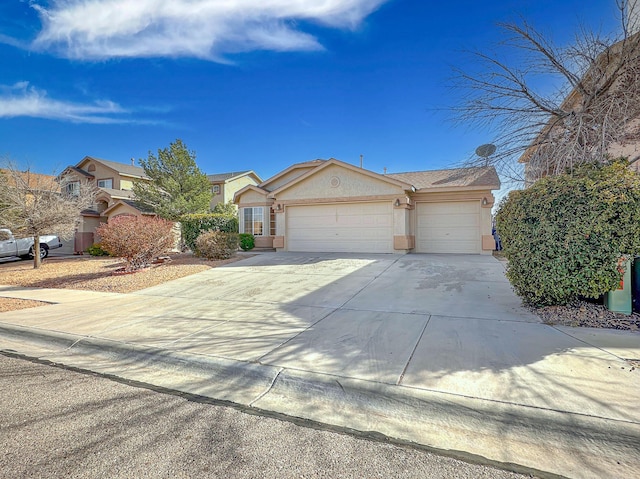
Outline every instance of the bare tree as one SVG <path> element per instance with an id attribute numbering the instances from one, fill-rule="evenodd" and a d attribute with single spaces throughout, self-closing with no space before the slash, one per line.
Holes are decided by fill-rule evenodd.
<path id="1" fill-rule="evenodd" d="M 469 160 L 468 166 L 491 163 L 507 180 L 522 181 L 526 178 L 520 163 L 527 163 L 526 180 L 531 181 L 549 174 L 557 174 L 584 162 L 601 162 L 624 151 L 624 145 L 640 141 L 640 35 L 637 22 L 640 0 L 618 0 L 616 4 L 620 17 L 620 33 L 608 38 L 583 28 L 576 35 L 571 45 L 558 47 L 527 22 L 500 24 L 507 37 L 502 44 L 510 54 L 511 61 L 494 54 L 475 53 L 474 57 L 481 62 L 477 73 L 458 71 L 459 85 L 466 95 L 462 105 L 455 109 L 459 121 L 490 128 L 494 133 L 493 143 L 497 146 L 497 153 L 489 158 Z M 549 91 L 551 84 L 556 88 Z"/>
<path id="2" fill-rule="evenodd" d="M 55 234 L 65 239 L 72 239 L 82 211 L 92 206 L 95 200 L 96 188 L 85 181 L 79 181 L 76 177 L 66 174 L 53 176 L 34 173 L 29 170 L 21 171 L 12 162 L 7 162 L 0 175 L 0 224 L 11 229 L 17 235 L 34 238 L 34 269 L 41 265 L 39 236 L 46 234 Z"/>

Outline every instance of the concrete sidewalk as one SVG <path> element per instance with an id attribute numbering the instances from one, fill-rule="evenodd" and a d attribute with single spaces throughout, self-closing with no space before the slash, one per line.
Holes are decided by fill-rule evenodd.
<path id="1" fill-rule="evenodd" d="M 640 377 L 627 360 L 640 359 L 640 333 L 554 327 L 542 324 L 519 304 L 504 276 L 502 265 L 492 257 L 435 255 L 352 255 L 267 253 L 129 295 L 0 287 L 0 296 L 46 300 L 49 306 L 0 314 L 0 349 L 237 404 L 272 414 L 301 418 L 333 426 L 384 435 L 487 462 L 517 464 L 528 470 L 574 477 L 634 477 L 640 472 Z"/>

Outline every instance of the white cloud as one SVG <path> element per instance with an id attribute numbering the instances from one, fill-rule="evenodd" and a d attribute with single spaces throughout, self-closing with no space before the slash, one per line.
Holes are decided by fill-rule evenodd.
<path id="1" fill-rule="evenodd" d="M 28 82 L 23 81 L 10 86 L 0 85 L 0 118 L 28 117 L 49 119 L 79 123 L 107 124 L 129 122 L 125 119 L 117 117 L 128 112 L 117 104 L 110 101 L 99 101 L 89 104 L 82 104 L 62 101 L 49 98 L 45 92 L 30 86 Z"/>
<path id="2" fill-rule="evenodd" d="M 34 47 L 46 49 L 55 48 L 69 58 L 98 60 L 119 57 L 189 56 L 221 61 L 223 54 L 256 50 L 291 51 L 318 50 L 323 48 L 314 36 L 300 30 L 296 22 L 305 21 L 333 28 L 354 28 L 368 15 L 388 0 L 53 0 L 50 7 L 33 5 L 40 15 L 44 27 L 34 42 Z"/>

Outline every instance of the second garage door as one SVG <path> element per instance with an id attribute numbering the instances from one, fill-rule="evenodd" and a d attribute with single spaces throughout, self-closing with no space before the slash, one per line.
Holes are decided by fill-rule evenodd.
<path id="1" fill-rule="evenodd" d="M 416 210 L 417 225 L 416 232 L 416 251 L 423 253 L 480 253 L 481 244 L 480 213 L 480 204 L 477 200 L 471 202 L 417 203 Z"/>
<path id="2" fill-rule="evenodd" d="M 289 206 L 286 211 L 287 227 L 287 250 L 292 251 L 323 252 L 346 252 L 393 253 L 393 210 L 390 202 L 382 203 L 356 203 L 325 205 L 295 206 Z"/>

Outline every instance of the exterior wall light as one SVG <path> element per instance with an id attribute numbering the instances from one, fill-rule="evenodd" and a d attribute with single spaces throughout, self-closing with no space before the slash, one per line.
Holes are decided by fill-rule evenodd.
<path id="1" fill-rule="evenodd" d="M 488 204 L 488 201 L 486 197 L 485 196 L 482 200 L 482 205 L 485 206 Z"/>
<path id="2" fill-rule="evenodd" d="M 396 199 L 394 204 L 395 204 L 396 207 L 399 207 L 400 205 L 400 200 L 398 199 Z"/>

